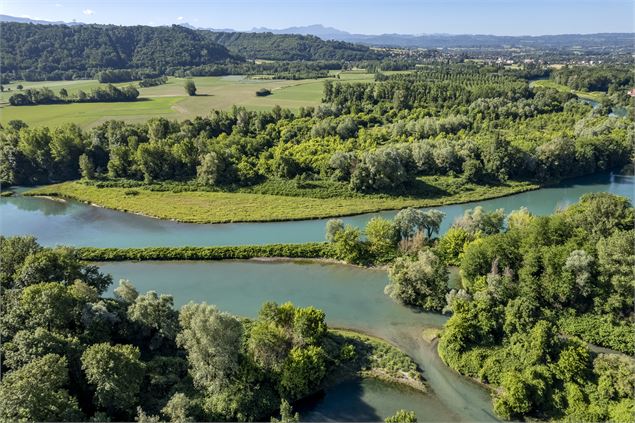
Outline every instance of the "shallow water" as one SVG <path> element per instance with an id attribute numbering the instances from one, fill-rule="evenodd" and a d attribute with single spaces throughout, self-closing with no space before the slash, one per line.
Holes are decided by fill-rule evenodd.
<path id="1" fill-rule="evenodd" d="M 176 246 L 235 245 L 277 243 L 297 243 L 324 240 L 325 219 L 288 222 L 220 224 L 188 224 L 150 218 L 96 207 L 73 201 L 63 202 L 42 198 L 16 196 L 0 198 L 0 234 L 5 235 L 19 235 L 28 234 L 36 236 L 43 245 L 53 245 L 62 244 L 78 246 L 113 247 Z M 633 198 L 634 177 L 609 174 L 574 179 L 556 186 L 496 199 L 456 205 L 436 207 L 446 213 L 441 229 L 442 233 L 467 209 L 480 205 L 489 210 L 504 208 L 507 212 L 525 206 L 534 214 L 546 215 L 577 201 L 582 194 L 589 192 L 607 191 Z M 393 217 L 396 211 L 378 213 L 358 215 L 344 218 L 345 223 L 362 226 L 373 216 Z"/>
<path id="2" fill-rule="evenodd" d="M 422 341 L 420 334 L 423 327 L 441 327 L 448 318 L 439 314 L 417 312 L 397 304 L 382 292 L 388 280 L 385 271 L 335 264 L 251 261 L 197 262 L 121 262 L 100 264 L 101 270 L 111 274 L 116 281 L 123 278 L 131 280 L 141 293 L 150 290 L 173 294 L 176 307 L 192 301 L 209 303 L 235 314 L 254 318 L 263 302 L 270 301 L 283 302 L 290 301 L 299 306 L 312 305 L 325 311 L 329 326 L 351 328 L 383 338 L 398 346 L 418 363 L 434 395 L 410 392 L 417 400 L 408 399 L 409 409 L 424 407 L 427 411 L 419 416 L 419 421 L 480 421 L 493 420 L 489 395 L 479 386 L 462 377 L 444 365 L 437 356 L 432 345 Z M 341 398 L 329 390 L 325 398 L 306 418 L 319 420 L 326 419 L 345 420 L 346 403 L 355 404 L 370 413 L 369 407 L 382 418 L 394 413 L 391 403 L 403 403 L 402 395 L 391 385 L 382 383 L 360 391 L 349 385 L 331 389 L 362 393 L 362 397 Z"/>

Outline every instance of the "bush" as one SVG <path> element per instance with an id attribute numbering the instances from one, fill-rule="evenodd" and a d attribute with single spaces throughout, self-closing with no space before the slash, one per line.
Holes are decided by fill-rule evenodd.
<path id="1" fill-rule="evenodd" d="M 331 244 L 325 243 L 306 243 L 304 244 L 277 244 L 241 246 L 191 247 L 156 247 L 134 248 L 105 248 L 83 247 L 74 250 L 80 259 L 88 261 L 114 261 L 137 260 L 213 260 L 236 259 L 247 259 L 257 257 L 321 258 L 335 258 L 335 251 Z"/>
<path id="2" fill-rule="evenodd" d="M 264 88 L 262 88 L 257 91 L 256 92 L 256 96 L 262 97 L 267 96 L 272 94 L 271 90 Z"/>

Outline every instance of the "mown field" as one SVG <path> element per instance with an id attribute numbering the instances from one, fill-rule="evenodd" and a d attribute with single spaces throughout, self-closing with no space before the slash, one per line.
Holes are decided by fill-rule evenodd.
<path id="1" fill-rule="evenodd" d="M 171 77 L 167 84 L 146 88 L 139 88 L 140 94 L 139 100 L 135 102 L 66 104 L 27 106 L 14 107 L 8 104 L 8 98 L 17 91 L 17 84 L 23 85 L 23 89 L 48 87 L 57 93 L 60 89 L 65 88 L 71 96 L 81 90 L 88 91 L 101 85 L 97 80 L 67 81 L 17 82 L 5 85 L 5 91 L 0 94 L 0 123 L 4 124 L 11 120 L 20 119 L 32 126 L 57 126 L 64 123 L 75 123 L 85 128 L 90 128 L 108 120 L 115 119 L 133 122 L 145 121 L 153 117 L 162 117 L 181 120 L 207 115 L 211 110 L 226 110 L 234 106 L 243 106 L 250 110 L 267 110 L 277 105 L 294 110 L 304 106 L 317 106 L 321 102 L 324 79 L 286 80 L 278 80 L 251 78 L 240 76 L 225 76 L 221 77 L 192 77 L 197 87 L 197 96 L 191 97 L 186 95 L 183 87 L 184 79 Z M 339 79 L 349 81 L 373 81 L 373 75 L 362 71 L 339 72 Z M 272 94 L 265 97 L 256 97 L 255 92 L 261 88 L 271 89 Z M 122 86 L 139 83 L 116 83 L 115 85 Z"/>
<path id="2" fill-rule="evenodd" d="M 561 92 L 571 92 L 575 94 L 579 97 L 583 99 L 595 101 L 601 101 L 606 95 L 605 93 L 597 91 L 586 92 L 573 90 L 567 86 L 556 82 L 552 80 L 547 79 L 545 80 L 539 80 L 532 82 L 532 86 L 555 89 Z"/>
<path id="3" fill-rule="evenodd" d="M 40 195 L 66 197 L 117 210 L 177 221 L 197 223 L 261 222 L 335 217 L 410 207 L 429 207 L 447 204 L 461 203 L 499 197 L 538 188 L 538 185 L 525 182 L 512 182 L 495 186 L 487 185 L 461 184 L 459 178 L 441 177 L 423 177 L 419 179 L 430 187 L 431 195 L 405 196 L 393 196 L 381 195 L 333 196 L 325 198 L 321 194 L 311 198 L 310 192 L 305 192 L 300 195 L 276 195 L 264 193 L 235 192 L 185 191 L 180 192 L 151 190 L 143 188 L 100 188 L 75 181 L 41 187 L 30 191 L 27 195 Z"/>

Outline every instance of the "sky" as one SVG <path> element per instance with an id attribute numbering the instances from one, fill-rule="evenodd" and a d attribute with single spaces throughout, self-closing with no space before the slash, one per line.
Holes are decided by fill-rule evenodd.
<path id="1" fill-rule="evenodd" d="M 315 24 L 321 24 L 354 33 L 370 34 L 391 33 L 413 34 L 434 33 L 516 35 L 536 35 L 569 33 L 634 32 L 634 0 L 294 0 L 96 0 L 0 0 L 0 14 L 46 20 L 125 25 L 165 25 L 183 23 L 205 28 L 249 30 L 255 27 L 282 28 Z"/>

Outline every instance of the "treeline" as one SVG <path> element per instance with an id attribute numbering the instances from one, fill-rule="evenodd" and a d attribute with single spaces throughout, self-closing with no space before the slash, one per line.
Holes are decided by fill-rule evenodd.
<path id="1" fill-rule="evenodd" d="M 14 106 L 22 106 L 44 104 L 73 103 L 102 102 L 123 102 L 136 101 L 139 95 L 139 91 L 134 86 L 130 85 L 125 87 L 119 88 L 111 84 L 109 84 L 104 87 L 98 87 L 87 93 L 81 89 L 74 95 L 70 95 L 63 87 L 57 95 L 50 89 L 45 87 L 38 89 L 27 89 L 22 92 L 14 94 L 9 97 L 9 103 Z"/>
<path id="2" fill-rule="evenodd" d="M 190 303 L 176 310 L 171 295 L 160 295 L 153 291 L 141 295 L 130 282 L 122 280 L 112 296 L 102 296 L 113 280 L 95 266 L 83 264 L 71 248 L 43 248 L 31 237 L 0 238 L 0 253 L 3 259 L 0 281 L 2 287 L 0 329 L 3 340 L 1 347 L 0 420 L 5 421 L 241 421 L 298 421 L 298 413 L 293 413 L 290 404 L 341 378 L 380 373 L 391 380 L 412 382 L 425 389 L 416 364 L 407 356 L 388 344 L 360 336 L 329 332 L 323 311 L 311 307 L 300 308 L 290 304 L 264 303 L 256 319 L 248 320 L 220 311 L 214 305 Z"/>
<path id="3" fill-rule="evenodd" d="M 164 74 L 169 69 L 177 67 L 202 65 L 212 62 L 223 62 L 234 59 L 226 48 L 215 42 L 202 31 L 194 31 L 180 26 L 164 27 L 97 25 L 80 25 L 76 26 L 56 25 L 36 25 L 16 23 L 3 23 L 3 30 L 0 36 L 0 52 L 3 58 L 3 73 L 16 79 L 33 80 L 56 79 L 73 79 L 73 76 L 86 77 L 106 69 L 151 69 L 160 74 Z"/>
<path id="4" fill-rule="evenodd" d="M 66 80 L 98 77 L 105 82 L 120 82 L 149 77 L 172 75 L 193 70 L 194 75 L 243 74 L 255 65 L 243 67 L 246 59 L 267 59 L 285 61 L 338 61 L 340 68 L 342 62 L 375 59 L 381 59 L 386 54 L 373 51 L 369 47 L 336 41 L 326 41 L 310 36 L 243 33 L 216 33 L 204 30 L 193 30 L 177 25 L 166 27 L 98 25 L 39 25 L 16 23 L 3 23 L 3 30 L 0 36 L 0 53 L 3 58 L 3 81 L 12 80 Z M 291 79 L 301 78 L 301 72 L 288 70 L 273 72 L 280 77 Z M 302 68 L 302 72 L 316 74 L 316 69 L 310 70 L 302 64 L 294 64 L 295 68 Z M 111 74 L 111 70 L 124 70 L 123 73 Z"/>
<path id="5" fill-rule="evenodd" d="M 78 258 L 87 261 L 114 261 L 137 260 L 211 260 L 246 259 L 263 257 L 306 258 L 334 258 L 335 254 L 331 245 L 326 243 L 306 243 L 302 244 L 277 244 L 237 246 L 197 247 L 156 247 L 134 248 L 106 248 L 84 247 L 76 248 L 75 252 Z"/>
<path id="6" fill-rule="evenodd" d="M 0 180 L 4 183 L 26 185 L 74 179 L 78 177 L 152 182 L 157 181 L 185 181 L 216 189 L 253 185 L 269 179 L 299 180 L 303 183 L 317 180 L 355 192 L 415 193 L 422 188 L 418 176 L 453 175 L 470 182 L 491 183 L 515 179 L 543 182 L 620 168 L 629 161 L 633 126 L 628 119 L 609 116 L 555 90 L 528 90 L 524 82 L 512 81 L 506 94 L 500 90 L 504 85 L 480 76 L 469 83 L 473 92 L 441 103 L 428 95 L 433 91 L 446 99 L 445 81 L 421 83 L 422 90 L 415 88 L 409 92 L 395 88 L 407 82 L 406 76 L 370 85 L 326 84 L 326 98 L 337 102 L 314 108 L 302 108 L 296 113 L 276 107 L 269 112 L 251 112 L 239 107 L 227 112 L 214 111 L 207 117 L 177 123 L 158 117 L 140 125 L 109 121 L 88 131 L 69 125 L 54 128 L 30 128 L 20 121 L 9 122 L 0 132 Z M 403 104 L 401 94 L 413 98 Z M 377 100 L 391 96 L 383 92 L 396 95 L 395 99 Z M 528 97 L 515 101 L 519 93 Z"/>
<path id="7" fill-rule="evenodd" d="M 561 84 L 566 85 L 575 90 L 586 91 L 601 91 L 611 94 L 616 91 L 631 90 L 635 84 L 635 75 L 633 74 L 631 66 L 601 65 L 593 66 L 567 66 L 554 70 L 551 74 L 552 79 Z"/>
<path id="8" fill-rule="evenodd" d="M 373 50 L 366 46 L 338 41 L 326 41 L 314 36 L 290 34 L 254 33 L 232 32 L 208 32 L 210 39 L 224 46 L 233 53 L 251 59 L 284 60 L 282 61 L 323 60 L 354 61 L 380 59 L 384 54 Z"/>

